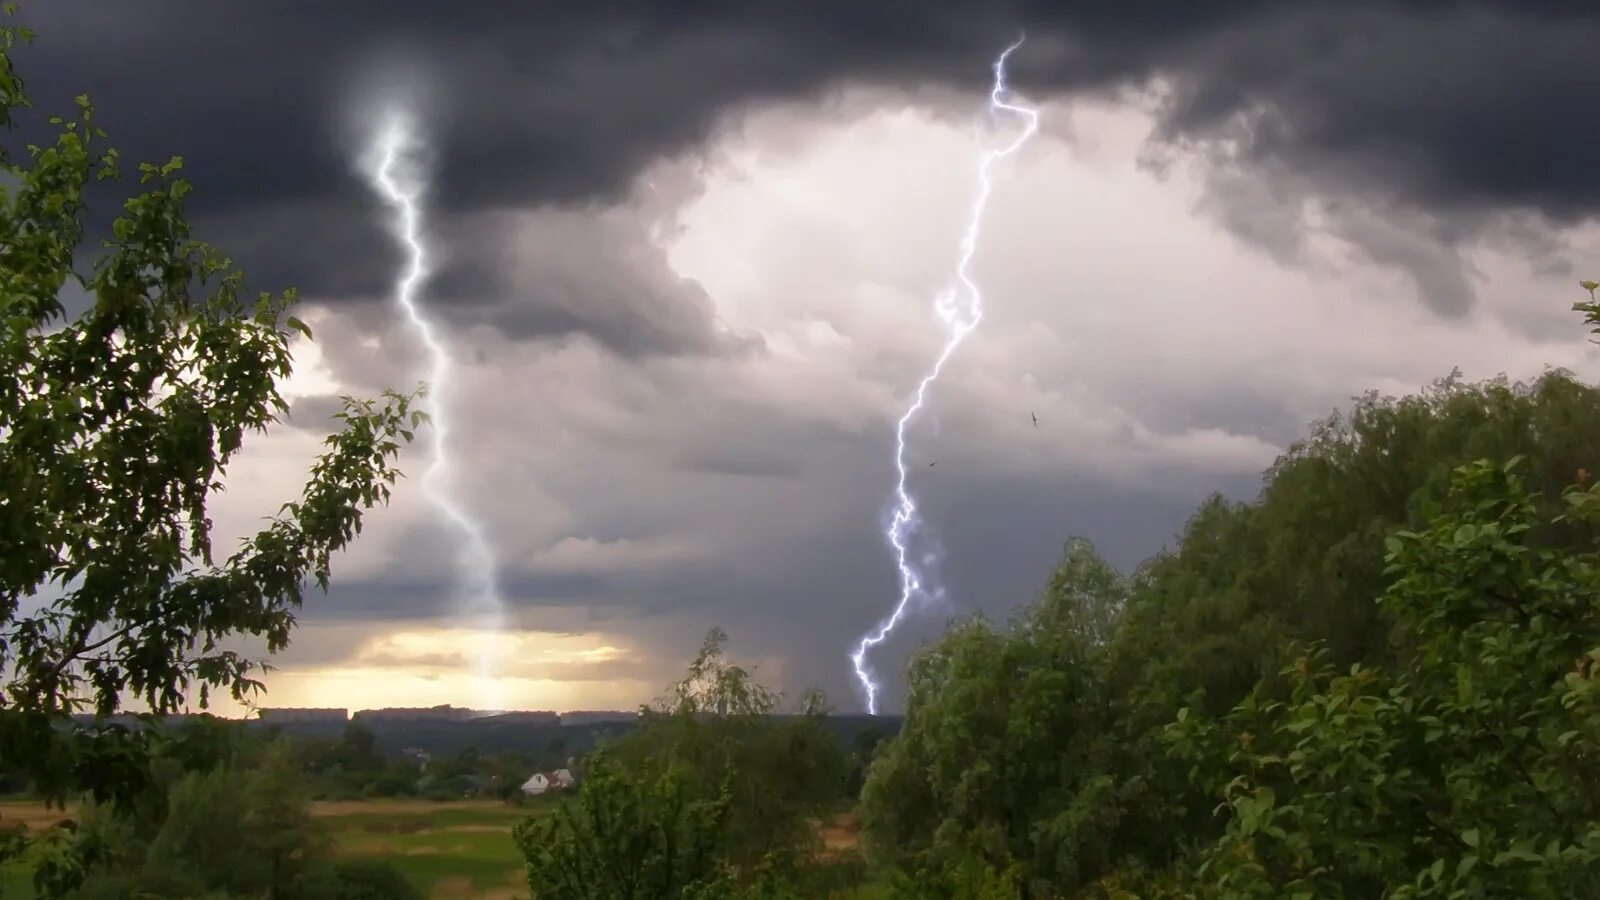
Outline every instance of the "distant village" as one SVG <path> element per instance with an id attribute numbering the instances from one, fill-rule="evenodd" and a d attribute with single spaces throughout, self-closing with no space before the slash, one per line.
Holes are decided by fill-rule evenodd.
<path id="1" fill-rule="evenodd" d="M 454 723 L 485 720 L 497 723 L 568 726 L 635 722 L 639 716 L 638 712 L 615 711 L 576 711 L 560 713 L 552 711 L 482 711 L 445 704 L 431 707 L 405 708 L 386 708 L 351 712 L 345 708 L 262 708 L 257 717 L 264 722 L 301 725 L 342 725 L 351 721 L 367 723 Z"/>
<path id="2" fill-rule="evenodd" d="M 163 727 L 184 727 L 208 720 L 230 722 L 247 730 L 273 732 L 296 743 L 315 799 L 342 799 L 384 796 L 415 796 L 433 799 L 493 796 L 511 800 L 570 789 L 584 777 L 579 761 L 603 741 L 620 738 L 641 723 L 642 712 L 611 710 L 534 710 L 488 711 L 443 704 L 429 707 L 399 707 L 353 710 L 335 707 L 266 707 L 243 719 L 222 719 L 204 714 L 178 714 L 158 718 Z M 848 744 L 862 729 L 889 736 L 898 731 L 899 717 L 843 714 L 828 717 L 827 727 Z M 108 723 L 143 729 L 154 721 L 134 714 L 112 716 Z M 95 717 L 83 715 L 73 717 L 89 723 Z"/>
<path id="3" fill-rule="evenodd" d="M 431 707 L 366 709 L 273 707 L 260 709 L 244 719 L 227 720 L 249 729 L 265 729 L 293 737 L 303 749 L 315 796 L 322 798 L 357 796 L 420 795 L 438 799 L 466 796 L 533 796 L 570 789 L 577 784 L 575 757 L 585 754 L 598 740 L 623 734 L 639 722 L 640 712 L 608 710 L 547 711 L 543 710 L 485 711 L 445 704 Z M 207 715 L 175 714 L 158 719 L 168 727 L 181 727 L 187 722 L 218 718 Z M 119 714 L 108 721 L 137 729 L 152 721 L 134 714 Z M 81 715 L 73 717 L 88 722 L 95 717 Z"/>
<path id="4" fill-rule="evenodd" d="M 418 708 L 390 708 L 350 711 L 345 708 L 262 708 L 255 716 L 263 725 L 336 730 L 352 724 L 381 729 L 434 724 L 560 728 L 614 724 L 633 724 L 639 717 L 639 713 L 609 710 L 556 711 L 483 711 L 446 705 Z M 575 788 L 574 761 L 569 758 L 566 765 L 532 773 L 518 787 L 521 794 L 531 797 Z M 416 766 L 421 776 L 418 786 L 424 790 L 435 780 L 433 753 L 421 747 L 405 746 L 398 755 Z M 469 793 L 486 792 L 496 788 L 497 777 L 478 774 L 470 777 Z"/>

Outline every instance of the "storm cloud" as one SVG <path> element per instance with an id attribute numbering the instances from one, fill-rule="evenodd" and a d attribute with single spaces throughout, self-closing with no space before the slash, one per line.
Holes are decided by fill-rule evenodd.
<path id="1" fill-rule="evenodd" d="M 1171 541 L 1191 508 L 1212 490 L 1247 498 L 1273 456 L 1335 405 L 1369 389 L 1408 391 L 1462 364 L 1470 377 L 1537 374 L 1545 363 L 1594 368 L 1567 311 L 1575 270 L 1600 250 L 1600 148 L 1578 128 L 1584 87 L 1600 82 L 1600 19 L 1580 7 L 1504 2 L 1062 2 L 491 4 L 258 2 L 31 0 L 22 15 L 41 35 L 16 56 L 41 116 L 86 91 L 127 161 L 184 156 L 198 233 L 236 258 L 259 289 L 300 288 L 317 341 L 298 347 L 289 426 L 256 444 L 217 509 L 218 530 L 243 535 L 296 490 L 340 396 L 417 384 L 421 349 L 386 301 L 400 256 L 356 164 L 374 114 L 391 99 L 413 102 L 428 137 L 428 227 L 439 264 L 422 300 L 454 349 L 451 488 L 490 525 L 514 627 L 578 648 L 625 647 L 610 693 L 557 692 L 574 704 L 607 703 L 670 677 L 707 625 L 721 624 L 789 688 L 818 682 L 849 707 L 848 644 L 881 616 L 896 586 L 880 533 L 892 478 L 891 423 L 939 345 L 928 299 L 947 282 L 970 194 L 973 126 L 1005 127 L 980 115 L 993 53 L 1026 28 L 1011 82 L 1043 110 L 1043 130 L 1002 176 L 977 262 L 989 309 L 914 426 L 915 483 L 946 564 L 947 604 L 924 611 L 874 662 L 886 676 L 951 613 L 1004 615 L 1039 589 L 1067 536 L 1082 533 L 1125 570 Z M 414 484 L 427 459 L 413 449 L 394 502 L 336 562 L 332 595 L 305 608 L 305 646 L 283 660 L 308 697 L 323 669 L 360 689 L 363 666 L 407 665 L 437 680 L 459 654 L 448 633 L 455 546 Z M 541 662 L 538 691 L 607 677 L 601 663 Z"/>
<path id="2" fill-rule="evenodd" d="M 1420 297 L 1437 310 L 1459 315 L 1475 293 L 1452 248 L 1494 213 L 1526 210 L 1559 225 L 1583 220 L 1600 205 L 1600 151 L 1574 120 L 1585 86 L 1600 82 L 1600 20 L 1578 6 L 1508 2 L 1350 3 L 983 2 L 754 4 L 707 2 L 617 6 L 482 5 L 387 2 L 220 4 L 170 0 L 135 5 L 53 0 L 24 6 L 43 36 L 22 58 L 44 109 L 59 109 L 76 92 L 89 92 L 129 158 L 160 160 L 180 152 L 201 189 L 193 201 L 209 235 L 230 249 L 263 286 L 295 285 L 316 298 L 373 297 L 395 262 L 350 164 L 364 115 L 385 99 L 414 94 L 424 104 L 438 176 L 432 201 L 447 231 L 460 215 L 554 205 L 583 208 L 620 199 L 651 162 L 705 142 L 731 114 L 752 104 L 823 97 L 845 85 L 980 87 L 992 49 L 1026 27 L 1030 43 L 1015 61 L 1014 83 L 1037 96 L 1162 88 L 1150 154 L 1202 148 L 1217 169 L 1279 184 L 1276 204 L 1219 176 L 1214 197 L 1223 220 L 1240 233 L 1288 253 L 1307 224 L 1300 207 L 1319 196 L 1341 195 L 1347 212 L 1329 212 L 1335 227 L 1378 262 L 1410 272 Z M 625 352 L 712 347 L 691 291 L 614 277 L 607 266 L 591 266 L 592 286 L 558 274 L 526 293 L 505 287 L 520 278 L 514 259 L 471 259 L 476 278 L 448 272 L 440 289 L 461 320 L 487 323 L 521 336 L 589 331 Z M 1399 207 L 1422 226 L 1399 236 L 1371 225 Z M 638 252 L 601 236 L 587 252 L 624 261 Z M 635 322 L 655 338 L 618 339 Z M 658 312 L 640 319 L 641 296 Z"/>

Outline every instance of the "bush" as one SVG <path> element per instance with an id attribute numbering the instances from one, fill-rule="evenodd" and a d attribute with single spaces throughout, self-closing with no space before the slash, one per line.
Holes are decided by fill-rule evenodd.
<path id="1" fill-rule="evenodd" d="M 697 889 L 718 881 L 720 866 L 718 850 L 723 840 L 728 811 L 727 793 L 713 801 L 691 799 L 682 768 L 674 766 L 656 779 L 639 778 L 602 754 L 594 757 L 576 802 L 559 806 L 551 815 L 526 819 L 513 830 L 513 837 L 527 862 L 529 887 L 540 900 L 611 900 L 622 896 L 641 900 L 677 900 L 689 889 Z"/>
<path id="2" fill-rule="evenodd" d="M 335 863 L 332 867 L 337 900 L 424 900 L 424 894 L 390 863 L 382 861 L 348 860 Z"/>

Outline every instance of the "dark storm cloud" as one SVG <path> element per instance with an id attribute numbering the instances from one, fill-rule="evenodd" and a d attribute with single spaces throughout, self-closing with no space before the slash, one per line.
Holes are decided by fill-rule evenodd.
<path id="1" fill-rule="evenodd" d="M 713 305 L 699 284 L 673 273 L 660 247 L 651 241 L 647 227 L 636 217 L 589 215 L 537 221 L 510 214 L 489 213 L 463 219 L 445 235 L 443 251 L 447 256 L 429 289 L 430 301 L 443 305 L 458 322 L 489 324 L 510 340 L 583 334 L 624 355 L 732 352 L 757 346 L 758 338 L 723 333 L 715 326 Z"/>
<path id="2" fill-rule="evenodd" d="M 1590 49 L 1600 37 L 1600 15 L 1572 6 L 1442 3 L 1407 7 L 1376 4 L 1309 8 L 1287 5 L 1269 14 L 1251 17 L 1207 37 L 1169 67 L 1176 88 L 1164 109 L 1158 136 L 1169 145 L 1201 149 L 1216 163 L 1209 200 L 1231 230 L 1286 261 L 1300 252 L 1299 203 L 1311 195 L 1327 200 L 1328 229 L 1374 262 L 1407 273 L 1422 301 L 1443 314 L 1465 313 L 1475 298 L 1474 273 L 1459 251 L 1460 243 L 1498 225 L 1495 214 L 1532 212 L 1556 227 L 1588 219 L 1600 208 L 1600 150 L 1579 138 L 1573 114 L 1588 86 L 1600 79 L 1600 63 Z M 1532 228 L 1526 252 L 1548 258 L 1548 238 Z"/>
<path id="3" fill-rule="evenodd" d="M 1592 215 L 1600 201 L 1600 158 L 1575 117 L 1581 99 L 1600 78 L 1600 64 L 1592 50 L 1600 36 L 1600 15 L 1587 5 L 1447 4 L 1412 5 L 1423 13 L 1402 14 L 1403 5 L 1335 5 L 1305 10 L 1288 3 L 1274 13 L 1239 22 L 1198 45 L 1178 69 L 1185 75 L 1163 126 L 1172 138 L 1228 134 L 1244 142 L 1239 154 L 1248 162 L 1284 160 L 1351 183 L 1400 194 L 1434 210 L 1453 211 L 1506 207 L 1537 209 L 1563 222 Z M 1247 128 L 1240 115 L 1255 110 L 1269 111 Z"/>
<path id="4" fill-rule="evenodd" d="M 89 91 L 129 158 L 158 159 L 182 152 L 200 189 L 193 202 L 210 230 L 265 285 L 296 284 L 322 298 L 379 294 L 394 264 L 365 193 L 350 173 L 349 104 L 381 64 L 410 59 L 433 83 L 440 216 L 548 204 L 587 205 L 616 198 L 646 163 L 705 139 L 722 113 L 762 99 L 802 97 L 848 82 L 982 86 L 993 49 L 1025 25 L 1032 42 L 1015 61 L 1014 82 L 1032 92 L 1109 89 L 1161 74 L 1176 88 L 1162 118 L 1161 141 L 1207 147 L 1256 178 L 1286 172 L 1319 184 L 1358 189 L 1369 199 L 1464 215 L 1517 207 L 1565 222 L 1591 215 L 1600 203 L 1600 148 L 1578 127 L 1584 86 L 1600 83 L 1600 20 L 1583 4 L 1545 5 L 1490 0 L 1396 4 L 1333 2 L 973 2 L 756 4 L 439 4 L 408 0 L 223 4 L 186 0 L 114 5 L 88 0 L 36 0 L 23 11 L 43 34 L 22 65 L 44 109 L 60 110 L 72 92 Z M 709 349 L 694 299 L 603 280 L 595 298 L 580 284 L 555 284 L 553 302 L 504 290 L 457 298 L 460 320 L 488 323 L 520 335 L 592 329 L 624 353 L 639 350 L 614 336 L 634 321 L 591 312 L 633 291 L 678 320 L 664 344 L 682 352 Z M 1449 257 L 1452 236 L 1431 236 L 1432 246 L 1392 246 L 1380 235 L 1347 226 L 1347 237 L 1374 258 L 1408 270 L 1436 309 L 1460 309 L 1472 292 Z M 1293 238 L 1254 193 L 1220 199 L 1228 225 L 1282 253 L 1294 251 Z M 500 260 L 483 259 L 478 278 L 503 288 Z"/>

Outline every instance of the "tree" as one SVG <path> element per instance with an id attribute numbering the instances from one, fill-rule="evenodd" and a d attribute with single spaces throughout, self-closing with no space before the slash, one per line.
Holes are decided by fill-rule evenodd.
<path id="1" fill-rule="evenodd" d="M 336 763 L 351 769 L 366 769 L 377 768 L 383 764 L 383 755 L 377 750 L 376 739 L 369 727 L 357 721 L 351 721 L 347 725 L 336 746 L 334 757 Z"/>
<path id="2" fill-rule="evenodd" d="M 972 855 L 994 877 L 1017 864 L 1024 896 L 1051 897 L 1084 889 L 1116 898 L 1190 896 L 1186 867 L 1241 819 L 1211 814 L 1227 781 L 1190 780 L 1193 755 L 1173 756 L 1166 729 L 1181 708 L 1191 722 L 1225 720 L 1245 701 L 1256 708 L 1329 694 L 1331 681 L 1305 687 L 1295 666 L 1306 642 L 1317 642 L 1316 667 L 1407 675 L 1416 648 L 1386 640 L 1395 614 L 1373 599 L 1385 595 L 1396 577 L 1384 540 L 1396 531 L 1423 535 L 1456 512 L 1452 473 L 1476 460 L 1518 457 L 1531 513 L 1523 543 L 1528 551 L 1578 559 L 1594 550 L 1594 532 L 1568 510 L 1562 489 L 1600 468 L 1600 390 L 1554 370 L 1530 382 L 1441 380 L 1414 397 L 1369 396 L 1317 425 L 1268 470 L 1260 496 L 1250 503 L 1211 498 L 1191 517 L 1178 542 L 1122 581 L 1081 554 L 1081 565 L 1060 567 L 1044 594 L 1057 597 L 1049 616 L 1026 610 L 1033 619 L 999 629 L 980 619 L 960 620 L 908 665 L 908 707 L 901 735 L 878 751 L 862 794 L 864 837 L 871 856 L 913 879 L 930 897 L 950 892 L 952 862 Z M 1577 306 L 1600 335 L 1600 287 L 1585 282 L 1591 301 Z"/>
<path id="3" fill-rule="evenodd" d="M 1000 884 L 1052 883 L 1063 887 L 1086 883 L 1109 864 L 1110 838 L 1117 830 L 1119 786 L 1106 776 L 1116 748 L 1108 743 L 1110 720 L 1104 677 L 1107 640 L 1128 594 L 1128 582 L 1097 555 L 1087 540 L 1068 541 L 1061 560 L 1037 602 L 1021 610 L 1006 631 L 975 617 L 953 624 L 940 641 L 917 654 L 908 667 L 908 709 L 900 735 L 879 750 L 862 795 L 864 838 L 873 857 L 906 873 L 925 873 L 922 889 L 940 897 L 987 871 Z M 951 860 L 962 860 L 959 873 L 948 868 Z"/>
<path id="4" fill-rule="evenodd" d="M 1231 503 L 1215 497 L 1194 514 L 1175 550 L 1158 555 L 1142 568 L 1119 634 L 1115 680 L 1149 709 L 1150 726 L 1157 730 L 1196 690 L 1205 692 L 1198 705 L 1212 715 L 1224 714 L 1262 678 L 1275 678 L 1291 640 L 1323 640 L 1336 664 L 1385 665 L 1393 660 L 1379 609 L 1372 601 L 1387 587 L 1382 538 L 1396 529 L 1420 526 L 1435 512 L 1455 468 L 1478 459 L 1525 458 L 1525 476 L 1550 510 L 1576 471 L 1600 466 L 1594 435 L 1600 432 L 1600 391 L 1556 370 L 1527 383 L 1510 383 L 1504 377 L 1470 385 L 1451 375 L 1416 395 L 1398 398 L 1364 395 L 1347 411 L 1316 424 L 1310 437 L 1293 445 L 1269 470 L 1260 496 L 1253 503 Z M 1569 524 L 1544 521 L 1537 541 L 1575 547 L 1585 536 Z"/>
<path id="5" fill-rule="evenodd" d="M 337 884 L 336 900 L 424 900 L 423 892 L 385 861 L 343 860 L 333 864 L 333 876 Z"/>
<path id="6" fill-rule="evenodd" d="M 34 867 L 40 896 L 76 900 L 213 900 L 230 897 L 265 898 L 269 900 L 354 900 L 377 897 L 402 899 L 421 895 L 387 864 L 335 861 L 329 836 L 311 816 L 306 782 L 287 740 L 279 738 L 258 747 L 243 747 L 214 767 L 181 773 L 160 787 L 163 803 L 142 808 L 139 815 L 123 814 L 110 805 L 88 804 L 74 829 L 51 829 L 34 842 L 25 861 Z"/>
<path id="7" fill-rule="evenodd" d="M 1517 475 L 1520 459 L 1498 466 L 1485 459 L 1456 469 L 1447 506 L 1421 531 L 1400 530 L 1385 542 L 1392 584 L 1381 600 L 1401 659 L 1392 675 L 1357 664 L 1341 673 L 1324 647 L 1312 644 L 1283 672 L 1292 689 L 1284 702 L 1264 683 L 1221 721 L 1182 712 L 1168 735 L 1207 789 L 1223 796 L 1226 831 L 1198 868 L 1199 886 L 1206 894 L 1225 897 L 1331 896 L 1556 898 L 1588 895 L 1600 878 L 1600 683 L 1600 544 L 1578 551 L 1535 544 L 1541 525 L 1591 525 L 1600 519 L 1600 485 L 1574 485 L 1561 494 L 1566 511 L 1552 516 Z"/>
<path id="8" fill-rule="evenodd" d="M 752 670 L 724 659 L 725 632 L 713 628 L 682 680 L 645 713 L 641 726 L 609 744 L 586 762 L 576 802 L 548 816 L 528 820 L 517 832 L 535 896 L 557 898 L 662 897 L 722 900 L 816 896 L 793 893 L 809 874 L 819 844 L 815 824 L 842 795 L 846 756 L 825 724 L 826 701 L 819 691 L 807 691 L 800 700 L 800 714 L 783 721 L 774 716 L 782 697 L 756 681 Z"/>
<path id="9" fill-rule="evenodd" d="M 1591 334 L 1600 335 L 1600 282 L 1589 280 L 1580 281 L 1580 286 L 1589 294 L 1589 300 L 1576 302 L 1573 307 L 1573 311 L 1584 312 L 1586 324 L 1591 326 Z"/>
<path id="10" fill-rule="evenodd" d="M 245 826 L 251 838 L 248 845 L 251 858 L 266 866 L 269 898 L 283 898 L 306 878 L 313 864 L 323 862 L 318 856 L 326 853 L 326 837 L 319 832 L 311 818 L 309 792 L 302 773 L 298 770 L 290 747 L 282 740 L 274 743 L 245 782 Z"/>
<path id="11" fill-rule="evenodd" d="M 721 849 L 728 820 L 730 797 L 725 792 L 712 799 L 694 799 L 690 781 L 680 764 L 672 764 L 657 776 L 632 773 L 602 752 L 591 759 L 578 799 L 546 816 L 531 817 L 516 826 L 512 835 L 527 862 L 528 884 L 534 896 L 546 900 L 676 900 L 690 890 L 707 887 L 723 878 Z"/>
<path id="12" fill-rule="evenodd" d="M 1193 515 L 1176 547 L 1149 560 L 1135 575 L 1124 614 L 1111 642 L 1110 685 L 1118 751 L 1107 774 L 1129 793 L 1114 857 L 1130 857 L 1155 871 L 1177 864 L 1191 844 L 1213 843 L 1223 822 L 1210 814 L 1216 801 L 1188 780 L 1186 764 L 1171 758 L 1161 733 L 1181 707 L 1207 717 L 1224 717 L 1260 683 L 1277 700 L 1287 697 L 1288 679 L 1280 673 L 1297 658 L 1294 642 L 1320 641 L 1330 665 L 1392 668 L 1400 659 L 1386 637 L 1389 625 L 1375 599 L 1387 589 L 1384 537 L 1398 529 L 1421 530 L 1443 511 L 1453 470 L 1476 459 L 1524 458 L 1522 470 L 1540 511 L 1529 539 L 1535 547 L 1581 549 L 1591 540 L 1585 526 L 1559 519 L 1562 490 L 1579 470 L 1600 471 L 1600 391 L 1557 370 L 1516 385 L 1501 378 L 1471 385 L 1449 377 L 1414 397 L 1362 397 L 1349 412 L 1322 422 L 1269 470 L 1260 497 L 1249 504 L 1211 499 Z"/>
<path id="13" fill-rule="evenodd" d="M 192 237 L 183 207 L 191 185 L 179 177 L 181 160 L 139 167 L 142 191 L 126 201 L 88 275 L 73 268 L 87 227 L 86 190 L 92 181 L 117 178 L 117 157 L 82 96 L 74 119 L 53 118 L 54 144 L 31 148 L 22 162 L 0 148 L 7 189 L 0 190 L 0 321 L 0 590 L 0 669 L 8 673 L 0 699 L 0 758 L 23 767 L 53 797 L 75 788 L 127 804 L 138 790 L 152 737 L 149 731 L 62 728 L 68 713 L 86 710 L 107 716 L 133 696 L 157 714 L 181 709 L 194 696 L 203 709 L 215 689 L 244 701 L 260 689 L 255 662 L 222 646 L 225 639 L 243 635 L 264 638 L 269 654 L 286 645 L 308 580 L 326 590 L 332 556 L 359 533 L 363 511 L 388 500 L 397 452 L 421 420 L 408 397 L 387 393 L 382 403 L 346 398 L 341 428 L 329 436 L 299 498 L 286 503 L 266 527 L 226 558 L 214 553 L 207 507 L 248 433 L 264 431 L 287 408 L 276 386 L 291 372 L 290 337 L 311 332 L 288 313 L 294 294 L 247 296 L 242 274 L 219 252 Z M 0 119 L 10 126 L 29 104 L 10 52 L 29 31 L 0 26 Z M 93 299 L 87 311 L 69 318 L 60 295 L 69 282 Z"/>
<path id="14" fill-rule="evenodd" d="M 611 756 L 630 770 L 658 777 L 676 765 L 693 798 L 708 801 L 726 791 L 730 794 L 729 824 L 722 853 L 731 865 L 750 872 L 760 863 L 803 865 L 816 848 L 815 822 L 842 796 L 848 761 L 835 735 L 826 728 L 827 701 L 820 691 L 806 691 L 799 700 L 800 715 L 782 721 L 775 717 L 783 697 L 757 681 L 753 670 L 727 660 L 724 653 L 727 634 L 713 627 L 684 677 L 644 715 L 642 725 L 610 744 Z"/>

